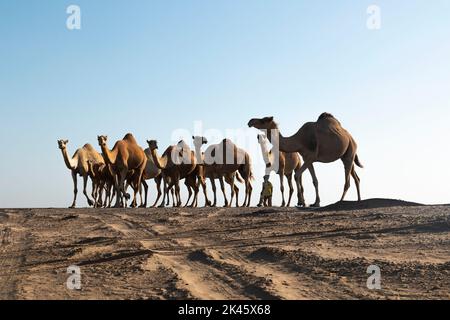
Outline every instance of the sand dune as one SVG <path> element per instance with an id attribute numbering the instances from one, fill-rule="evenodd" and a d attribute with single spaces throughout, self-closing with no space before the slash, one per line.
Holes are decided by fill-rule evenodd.
<path id="1" fill-rule="evenodd" d="M 359 203 L 345 202 L 318 209 L 300 210 L 293 208 L 224 208 L 111 209 L 0 209 L 0 299 L 7 299 L 407 299 L 450 298 L 450 208 L 446 206 L 428 206 L 387 199 L 372 199 Z M 369 290 L 366 286 L 368 265 L 378 265 L 381 270 L 382 290 Z M 67 268 L 70 264 L 81 267 L 81 290 L 70 290 L 66 288 Z"/>

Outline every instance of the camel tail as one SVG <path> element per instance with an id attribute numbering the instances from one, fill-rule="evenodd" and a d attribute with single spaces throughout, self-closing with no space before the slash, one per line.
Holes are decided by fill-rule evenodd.
<path id="1" fill-rule="evenodd" d="M 363 168 L 365 167 L 361 164 L 361 163 L 357 154 L 356 153 L 354 162 L 358 167 Z"/>

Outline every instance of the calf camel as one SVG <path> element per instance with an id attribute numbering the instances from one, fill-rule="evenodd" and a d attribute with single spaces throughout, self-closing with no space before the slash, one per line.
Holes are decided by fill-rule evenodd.
<path id="1" fill-rule="evenodd" d="M 131 177 L 132 185 L 134 192 L 133 200 L 131 206 L 136 208 L 136 196 L 139 191 L 143 172 L 144 171 L 147 159 L 143 150 L 137 143 L 132 134 L 128 133 L 122 140 L 117 141 L 112 150 L 110 151 L 107 146 L 107 136 L 98 136 L 98 142 L 101 147 L 106 164 L 109 165 L 112 174 L 114 178 L 114 183 L 117 199 L 114 207 L 118 208 L 123 206 L 125 202 L 122 197 L 126 198 L 125 183 L 127 176 Z"/>
<path id="2" fill-rule="evenodd" d="M 95 186 L 94 197 L 94 207 L 104 207 L 111 206 L 112 199 L 111 194 L 112 189 L 114 185 L 114 180 L 109 168 L 109 166 L 103 163 L 99 163 L 93 164 L 92 161 L 88 161 L 90 175 L 93 181 Z M 102 195 L 105 190 L 105 200 L 103 201 Z"/>
<path id="3" fill-rule="evenodd" d="M 75 152 L 72 158 L 68 155 L 67 146 L 69 140 L 58 140 L 58 146 L 62 153 L 65 163 L 67 167 L 71 171 L 74 187 L 74 195 L 73 202 L 70 208 L 75 208 L 78 189 L 77 188 L 77 174 L 83 177 L 83 193 L 86 197 L 89 206 L 91 206 L 95 203 L 89 197 L 86 191 L 87 183 L 89 175 L 89 168 L 88 161 L 92 161 L 94 163 L 104 163 L 102 156 L 89 144 L 86 144 Z"/>
<path id="4" fill-rule="evenodd" d="M 341 201 L 344 200 L 346 194 L 350 186 L 350 176 L 352 176 L 356 185 L 358 196 L 358 201 L 361 201 L 360 190 L 360 180 L 355 170 L 355 164 L 359 167 L 364 168 L 359 160 L 357 153 L 357 145 L 350 133 L 345 130 L 334 116 L 328 113 L 321 114 L 316 122 L 309 122 L 303 125 L 296 134 L 290 137 L 285 137 L 281 135 L 277 124 L 272 117 L 267 117 L 260 119 L 251 119 L 247 125 L 270 133 L 267 136 L 271 142 L 272 136 L 270 131 L 273 131 L 279 139 L 279 150 L 283 152 L 299 152 L 303 158 L 304 162 L 298 173 L 300 178 L 306 168 L 310 170 L 316 190 L 316 201 L 314 206 L 320 206 L 320 200 L 318 192 L 318 185 L 313 166 L 314 162 L 330 163 L 335 161 L 341 159 L 344 165 L 345 173 L 345 183 Z"/>
<path id="5" fill-rule="evenodd" d="M 218 178 L 221 184 L 221 187 L 224 194 L 225 202 L 225 206 L 230 206 L 236 193 L 235 180 L 237 172 L 241 175 L 245 185 L 245 197 L 243 206 L 250 206 L 252 191 L 251 179 L 253 181 L 253 176 L 251 163 L 251 159 L 248 153 L 242 149 L 238 148 L 231 140 L 225 139 L 218 144 L 210 145 L 206 150 L 203 157 L 200 149 L 203 144 L 207 144 L 207 139 L 204 137 L 193 137 L 195 147 L 198 160 L 202 163 L 205 168 L 205 176 L 209 177 L 215 194 L 215 184 L 214 179 Z M 231 185 L 231 199 L 229 203 L 228 202 L 224 191 L 223 178 Z M 214 204 L 216 203 L 216 195 L 215 197 Z"/>
<path id="6" fill-rule="evenodd" d="M 260 133 L 257 137 L 260 145 L 261 151 L 266 164 L 266 177 L 270 175 L 271 168 L 275 161 L 278 161 L 278 170 L 275 172 L 279 175 L 280 181 L 280 189 L 282 197 L 282 207 L 286 206 L 284 194 L 284 177 L 286 177 L 289 185 L 289 196 L 287 204 L 289 208 L 294 189 L 292 179 L 293 174 L 295 171 L 295 179 L 297 186 L 297 196 L 300 202 L 304 202 L 303 193 L 304 192 L 301 177 L 297 176 L 301 165 L 301 160 L 299 154 L 295 152 L 291 153 L 279 152 L 277 160 L 275 156 L 276 152 L 275 147 L 271 150 L 268 149 L 268 140 L 266 136 Z M 263 203 L 263 198 L 261 194 L 259 205 L 260 207 Z"/>

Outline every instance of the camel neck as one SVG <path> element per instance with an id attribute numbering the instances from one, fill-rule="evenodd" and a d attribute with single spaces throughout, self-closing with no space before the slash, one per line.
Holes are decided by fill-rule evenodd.
<path id="1" fill-rule="evenodd" d="M 261 152 L 266 165 L 270 163 L 271 161 L 271 153 L 268 148 L 266 143 L 260 143 Z"/>
<path id="2" fill-rule="evenodd" d="M 67 149 L 68 148 L 61 149 L 63 157 L 66 165 L 69 170 L 74 170 L 76 166 L 74 164 L 74 159 L 71 159 L 68 154 Z"/>
<path id="3" fill-rule="evenodd" d="M 106 162 L 110 165 L 114 165 L 116 161 L 116 159 L 117 153 L 113 151 L 111 152 L 106 145 L 102 146 L 101 147 L 102 153 L 104 154 Z"/>
<path id="4" fill-rule="evenodd" d="M 156 151 L 156 149 L 152 150 L 151 149 L 151 154 L 154 162 L 158 169 L 162 170 L 166 168 L 167 162 L 167 156 L 162 157 L 164 158 L 159 157 Z"/>
<path id="5" fill-rule="evenodd" d="M 280 132 L 278 128 L 272 130 L 272 134 L 268 135 L 269 140 L 274 146 L 274 148 L 278 146 L 278 147 L 281 152 L 289 153 L 296 152 L 300 152 L 301 146 L 299 146 L 298 139 L 298 133 L 290 137 L 284 137 Z"/>

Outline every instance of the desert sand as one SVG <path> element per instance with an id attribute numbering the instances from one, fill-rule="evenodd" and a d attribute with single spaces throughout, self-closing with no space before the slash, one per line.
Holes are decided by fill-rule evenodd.
<path id="1" fill-rule="evenodd" d="M 252 208 L 80 209 L 0 209 L 0 299 L 450 299 L 450 206 L 423 206 L 395 200 L 371 199 L 360 203 L 346 202 L 319 209 L 271 208 Z M 72 264 L 81 268 L 81 290 L 71 290 L 66 287 L 67 269 Z M 366 272 L 369 265 L 378 265 L 381 271 L 381 290 L 369 290 L 365 284 L 369 276 Z"/>

